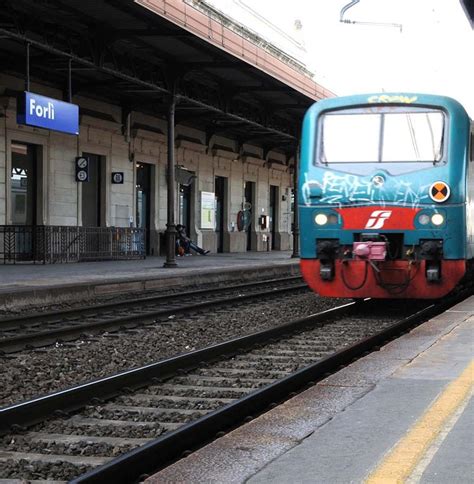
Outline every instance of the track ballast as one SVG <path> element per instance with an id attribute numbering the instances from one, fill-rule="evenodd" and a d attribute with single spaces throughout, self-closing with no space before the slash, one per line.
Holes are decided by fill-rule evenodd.
<path id="1" fill-rule="evenodd" d="M 348 305 L 262 332 L 164 361 L 21 405 L 10 407 L 0 412 L 0 423 L 6 435 L 2 440 L 0 455 L 2 475 L 12 478 L 46 478 L 60 480 L 77 478 L 77 482 L 102 482 L 107 479 L 117 482 L 128 482 L 177 458 L 181 453 L 210 439 L 219 431 L 231 427 L 249 415 L 254 415 L 271 403 L 286 398 L 292 392 L 374 347 L 442 309 L 433 305 L 409 318 L 397 311 L 387 316 L 387 306 L 378 306 L 373 302 Z M 35 421 L 43 422 L 27 430 L 19 431 L 23 426 L 30 425 Z M 145 444 L 117 459 L 117 455 L 141 444 Z M 60 418 L 44 419 L 59 411 L 64 413 Z M 90 468 L 89 474 L 77 477 Z"/>

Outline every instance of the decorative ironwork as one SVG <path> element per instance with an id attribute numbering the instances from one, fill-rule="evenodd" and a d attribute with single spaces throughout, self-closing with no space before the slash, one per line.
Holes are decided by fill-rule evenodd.
<path id="1" fill-rule="evenodd" d="M 145 230 L 137 228 L 107 227 L 42 226 L 6 225 L 0 227 L 0 259 L 4 264 L 25 262 L 34 263 L 57 263 L 105 260 L 136 259 L 145 258 Z"/>

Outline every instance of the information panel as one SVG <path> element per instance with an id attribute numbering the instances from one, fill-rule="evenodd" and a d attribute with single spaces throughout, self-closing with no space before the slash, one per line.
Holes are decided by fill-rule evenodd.
<path id="1" fill-rule="evenodd" d="M 216 208 L 215 201 L 215 193 L 211 192 L 206 192 L 202 191 L 201 194 L 201 229 L 215 229 L 215 212 Z"/>

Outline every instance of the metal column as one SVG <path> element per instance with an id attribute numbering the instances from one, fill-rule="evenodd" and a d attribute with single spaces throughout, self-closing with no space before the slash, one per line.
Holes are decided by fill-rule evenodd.
<path id="1" fill-rule="evenodd" d="M 293 249 L 292 258 L 300 258 L 299 241 L 299 221 L 298 198 L 298 183 L 299 161 L 299 146 L 296 146 L 295 157 L 293 179 L 294 201 L 294 208 L 293 231 Z"/>
<path id="2" fill-rule="evenodd" d="M 163 267 L 177 267 L 175 254 L 176 250 L 176 240 L 175 211 L 175 117 L 176 97 L 172 94 L 168 108 L 168 131 L 167 136 L 168 147 L 167 163 L 168 161 L 167 194 L 167 227 L 165 235 L 166 237 L 166 260 Z"/>

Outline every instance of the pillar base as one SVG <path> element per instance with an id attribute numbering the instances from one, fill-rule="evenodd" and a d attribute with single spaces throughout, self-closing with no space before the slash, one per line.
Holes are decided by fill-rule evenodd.
<path id="1" fill-rule="evenodd" d="M 163 264 L 164 269 L 165 268 L 169 268 L 178 267 L 178 265 L 176 261 L 172 262 L 173 261 L 168 262 L 168 261 Z"/>

